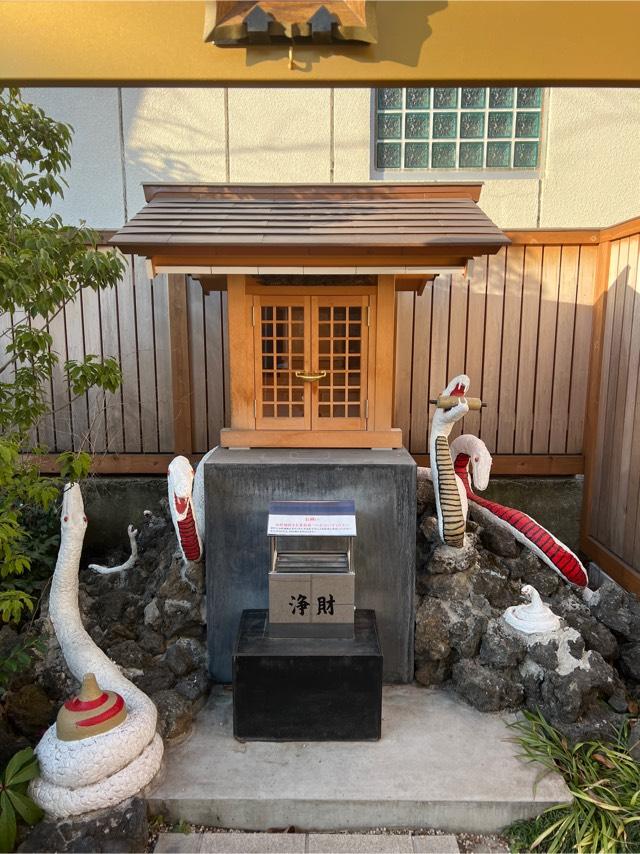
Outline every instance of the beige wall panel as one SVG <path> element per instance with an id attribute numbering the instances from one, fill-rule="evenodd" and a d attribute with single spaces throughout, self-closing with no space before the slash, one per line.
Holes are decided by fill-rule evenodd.
<path id="1" fill-rule="evenodd" d="M 122 89 L 124 140 L 128 212 L 131 217 L 144 203 L 141 182 L 213 182 L 225 180 L 225 131 L 224 90 L 220 88 L 148 88 Z"/>
<path id="2" fill-rule="evenodd" d="M 328 182 L 330 178 L 330 89 L 265 89 L 231 88 L 229 92 L 229 149 L 231 182 Z"/>
<path id="3" fill-rule="evenodd" d="M 504 229 L 535 228 L 537 224 L 539 182 L 537 178 L 524 179 L 514 178 L 505 178 L 501 179 L 486 179 L 482 188 L 479 205 L 499 227 Z M 463 172 L 459 172 L 459 178 L 463 180 Z"/>
<path id="4" fill-rule="evenodd" d="M 639 215 L 640 204 L 640 89 L 633 89 L 553 88 L 548 97 L 547 149 L 541 208 L 541 227 L 584 227 L 605 226 Z"/>
<path id="5" fill-rule="evenodd" d="M 100 228 L 120 227 L 124 220 L 123 191 L 120 152 L 117 92 L 116 88 L 27 88 L 23 89 L 23 98 L 39 106 L 53 118 L 73 125 L 72 158 L 71 167 L 66 176 L 69 185 L 65 191 L 63 200 L 54 202 L 54 210 L 73 226 L 83 219 L 90 226 Z"/>
<path id="6" fill-rule="evenodd" d="M 364 182 L 370 180 L 371 164 L 371 90 L 367 88 L 343 89 L 338 87 L 334 92 L 334 182 Z"/>

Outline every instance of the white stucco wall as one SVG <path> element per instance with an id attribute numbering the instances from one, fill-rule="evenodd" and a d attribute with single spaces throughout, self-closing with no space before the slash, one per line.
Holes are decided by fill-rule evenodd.
<path id="1" fill-rule="evenodd" d="M 371 180 L 371 89 L 355 88 L 336 89 L 234 88 L 168 88 L 151 87 L 130 89 L 27 89 L 24 94 L 54 116 L 72 123 L 75 129 L 68 192 L 58 209 L 70 223 L 83 219 L 95 227 L 118 228 L 125 218 L 125 201 L 129 217 L 143 205 L 142 181 L 235 182 L 362 182 Z M 541 168 L 537 174 L 486 179 L 481 198 L 483 209 L 503 228 L 606 226 L 640 214 L 640 89 L 581 89 L 551 89 L 545 102 L 546 122 Z M 393 180 L 414 180 L 412 173 L 399 173 Z"/>

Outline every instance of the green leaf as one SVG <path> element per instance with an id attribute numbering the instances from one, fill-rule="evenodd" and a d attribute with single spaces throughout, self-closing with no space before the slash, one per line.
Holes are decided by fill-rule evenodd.
<path id="1" fill-rule="evenodd" d="M 34 752 L 31 747 L 27 747 L 14 754 L 7 765 L 4 774 L 4 779 L 5 785 L 10 786 L 15 782 L 15 775 L 27 764 L 36 761 Z"/>
<path id="2" fill-rule="evenodd" d="M 44 815 L 43 810 L 34 803 L 27 795 L 9 789 L 7 793 L 16 812 L 28 825 L 33 825 L 40 821 Z"/>
<path id="3" fill-rule="evenodd" d="M 10 852 L 14 851 L 17 829 L 15 811 L 6 792 L 2 791 L 0 794 L 0 852 Z"/>

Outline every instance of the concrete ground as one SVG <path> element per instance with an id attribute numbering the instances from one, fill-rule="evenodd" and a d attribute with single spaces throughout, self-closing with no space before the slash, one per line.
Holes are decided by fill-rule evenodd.
<path id="1" fill-rule="evenodd" d="M 161 833 L 154 850 L 154 854 L 459 854 L 460 850 L 454 835 L 366 834 L 246 833 L 205 833 Z"/>
<path id="2" fill-rule="evenodd" d="M 299 831 L 370 830 L 380 828 L 422 829 L 430 826 L 449 832 L 493 833 L 517 819 L 540 814 L 547 806 L 570 799 L 562 778 L 549 775 L 533 786 L 540 769 L 518 759 L 505 716 L 482 714 L 445 692 L 410 686 L 385 686 L 383 698 L 383 733 L 380 742 L 346 743 L 239 743 L 232 737 L 232 703 L 230 693 L 218 687 L 196 721 L 194 732 L 187 742 L 166 751 L 166 774 L 158 787 L 147 795 L 150 812 L 174 823 L 182 821 L 197 825 L 260 831 L 293 826 Z"/>

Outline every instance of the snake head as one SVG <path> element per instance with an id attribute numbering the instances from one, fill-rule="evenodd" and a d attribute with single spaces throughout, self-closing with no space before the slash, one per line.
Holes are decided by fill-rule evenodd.
<path id="1" fill-rule="evenodd" d="M 194 475 L 194 471 L 188 459 L 183 456 L 178 456 L 172 460 L 168 468 L 169 499 L 172 510 L 175 514 L 178 521 L 182 521 L 186 517 L 191 503 L 192 497 Z"/>
<path id="2" fill-rule="evenodd" d="M 64 487 L 62 500 L 61 519 L 61 529 L 63 533 L 67 531 L 71 533 L 84 533 L 87 526 L 87 519 L 84 510 L 83 500 L 80 485 L 77 483 L 70 483 Z"/>

